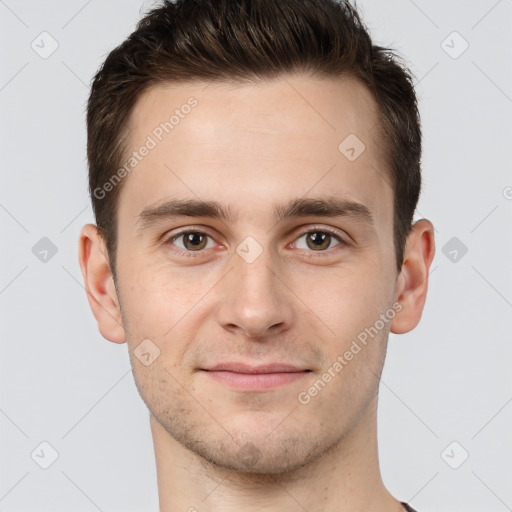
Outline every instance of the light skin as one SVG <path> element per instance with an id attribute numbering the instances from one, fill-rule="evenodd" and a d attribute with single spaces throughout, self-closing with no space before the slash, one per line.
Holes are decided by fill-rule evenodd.
<path id="1" fill-rule="evenodd" d="M 156 127 L 193 95 L 199 103 L 126 177 L 119 199 L 118 222 L 117 290 L 114 283 L 105 245 L 93 224 L 82 227 L 79 243 L 79 259 L 90 304 L 102 336 L 115 343 L 127 342 L 137 387 L 149 409 L 156 459 L 161 512 L 188 511 L 219 511 L 398 512 L 404 510 L 383 484 L 379 468 L 376 423 L 378 388 L 389 332 L 399 334 L 413 330 L 420 320 L 426 297 L 429 270 L 434 254 L 434 230 L 430 220 L 417 220 L 408 238 L 402 270 L 397 273 L 393 241 L 393 191 L 381 157 L 375 102 L 364 86 L 352 79 L 286 75 L 261 84 L 195 83 L 153 87 L 136 103 L 130 123 L 130 149 L 139 148 Z M 206 369 L 227 361 L 258 365 L 279 362 L 293 365 L 303 370 L 293 381 L 266 389 L 244 390 L 216 379 Z M 306 198 L 343 200 L 365 206 L 372 218 L 349 211 L 337 216 L 304 211 L 302 216 L 274 217 L 275 206 Z M 170 200 L 215 201 L 232 213 L 234 218 L 199 216 L 158 217 L 146 215 L 144 225 L 139 220 L 140 213 Z M 387 312 L 391 318 L 306 405 L 297 400 L 299 393 L 309 390 L 365 330 Z M 337 147 L 351 133 L 365 143 L 365 150 L 352 162 Z M 161 352 L 147 367 L 133 353 L 146 338 Z M 192 241 L 177 231 L 200 231 Z M 252 262 L 241 255 L 253 255 L 262 250 Z"/>

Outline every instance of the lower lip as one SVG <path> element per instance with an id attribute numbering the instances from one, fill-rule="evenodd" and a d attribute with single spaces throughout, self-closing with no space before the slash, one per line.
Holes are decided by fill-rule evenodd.
<path id="1" fill-rule="evenodd" d="M 271 389 L 291 383 L 301 379 L 310 372 L 290 372 L 270 373 L 250 374 L 225 371 L 203 371 L 210 377 L 217 381 L 238 389 L 245 391 L 259 391 Z"/>

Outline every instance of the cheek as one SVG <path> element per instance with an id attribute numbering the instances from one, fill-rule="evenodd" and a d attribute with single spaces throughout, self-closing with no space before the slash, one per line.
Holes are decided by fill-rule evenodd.
<path id="1" fill-rule="evenodd" d="M 149 339 L 159 348 L 159 361 L 165 361 L 165 369 L 177 374 L 184 355 L 193 339 L 198 320 L 197 315 L 200 310 L 201 298 L 211 285 L 199 282 L 190 276 L 158 266 L 149 266 L 141 263 L 139 268 L 133 261 L 131 268 L 125 267 L 122 279 L 128 284 L 121 290 L 121 299 L 128 335 L 128 344 L 132 354 L 143 340 Z M 166 377 L 154 363 L 147 371 L 160 372 L 162 377 Z M 148 372 L 141 369 L 140 376 L 143 382 Z M 139 360 L 133 363 L 140 366 Z M 154 377 L 160 379 L 159 374 Z"/>
<path id="2" fill-rule="evenodd" d="M 318 269 L 308 275 L 296 280 L 291 287 L 304 302 L 307 315 L 326 325 L 326 332 L 335 337 L 338 342 L 355 335 L 366 326 L 373 324 L 387 306 L 388 295 L 387 284 L 382 277 L 379 263 L 374 262 L 367 265 L 354 265 L 337 268 L 329 268 Z"/>
<path id="3" fill-rule="evenodd" d="M 183 300 L 186 295 L 187 286 L 178 278 L 174 278 L 170 272 L 160 266 L 148 265 L 148 261 L 130 260 L 120 275 L 120 282 L 127 283 L 121 290 L 123 298 L 123 304 L 130 316 L 131 321 L 137 325 L 145 325 L 149 323 L 153 325 L 160 320 L 172 325 L 171 323 L 174 317 L 180 315 L 187 306 L 186 301 Z"/>

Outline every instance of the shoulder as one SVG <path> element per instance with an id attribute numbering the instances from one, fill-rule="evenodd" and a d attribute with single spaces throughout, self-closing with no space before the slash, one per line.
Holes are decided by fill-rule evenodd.
<path id="1" fill-rule="evenodd" d="M 416 510 L 411 507 L 406 503 L 405 502 L 401 502 L 401 503 L 404 507 L 407 512 L 417 512 Z"/>

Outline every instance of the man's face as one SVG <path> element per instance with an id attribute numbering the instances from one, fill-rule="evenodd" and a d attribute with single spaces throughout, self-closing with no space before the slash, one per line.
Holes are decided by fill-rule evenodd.
<path id="1" fill-rule="evenodd" d="M 121 308 L 136 384 L 152 415 L 176 441 L 215 464 L 239 470 L 269 473 L 291 470 L 318 458 L 347 434 L 375 404 L 379 377 L 384 360 L 389 327 L 387 323 L 356 352 L 353 342 L 391 308 L 395 300 L 396 269 L 393 242 L 393 192 L 379 154 L 376 104 L 364 86 L 351 79 L 324 79 L 290 75 L 260 85 L 206 84 L 159 86 L 146 92 L 134 109 L 129 140 L 131 152 L 144 145 L 149 134 L 158 143 L 127 177 L 119 199 L 117 273 Z M 374 221 L 350 210 L 339 216 L 312 214 L 275 217 L 275 208 L 299 200 L 333 198 L 366 206 Z M 234 217 L 221 219 L 203 215 L 166 217 L 144 216 L 146 223 L 139 221 L 140 213 L 171 200 L 217 202 Z M 193 95 L 198 104 L 159 142 L 153 131 Z M 265 372 L 282 370 L 274 375 L 240 375 L 240 365 Z M 284 374 L 289 368 L 260 369 L 272 364 L 293 366 L 300 372 Z M 317 383 L 330 368 L 332 378 L 322 386 Z M 144 339 L 142 361 L 133 353 Z M 222 366 L 235 371 L 212 371 L 216 365 Z M 343 358 L 352 349 L 353 359 Z"/>

